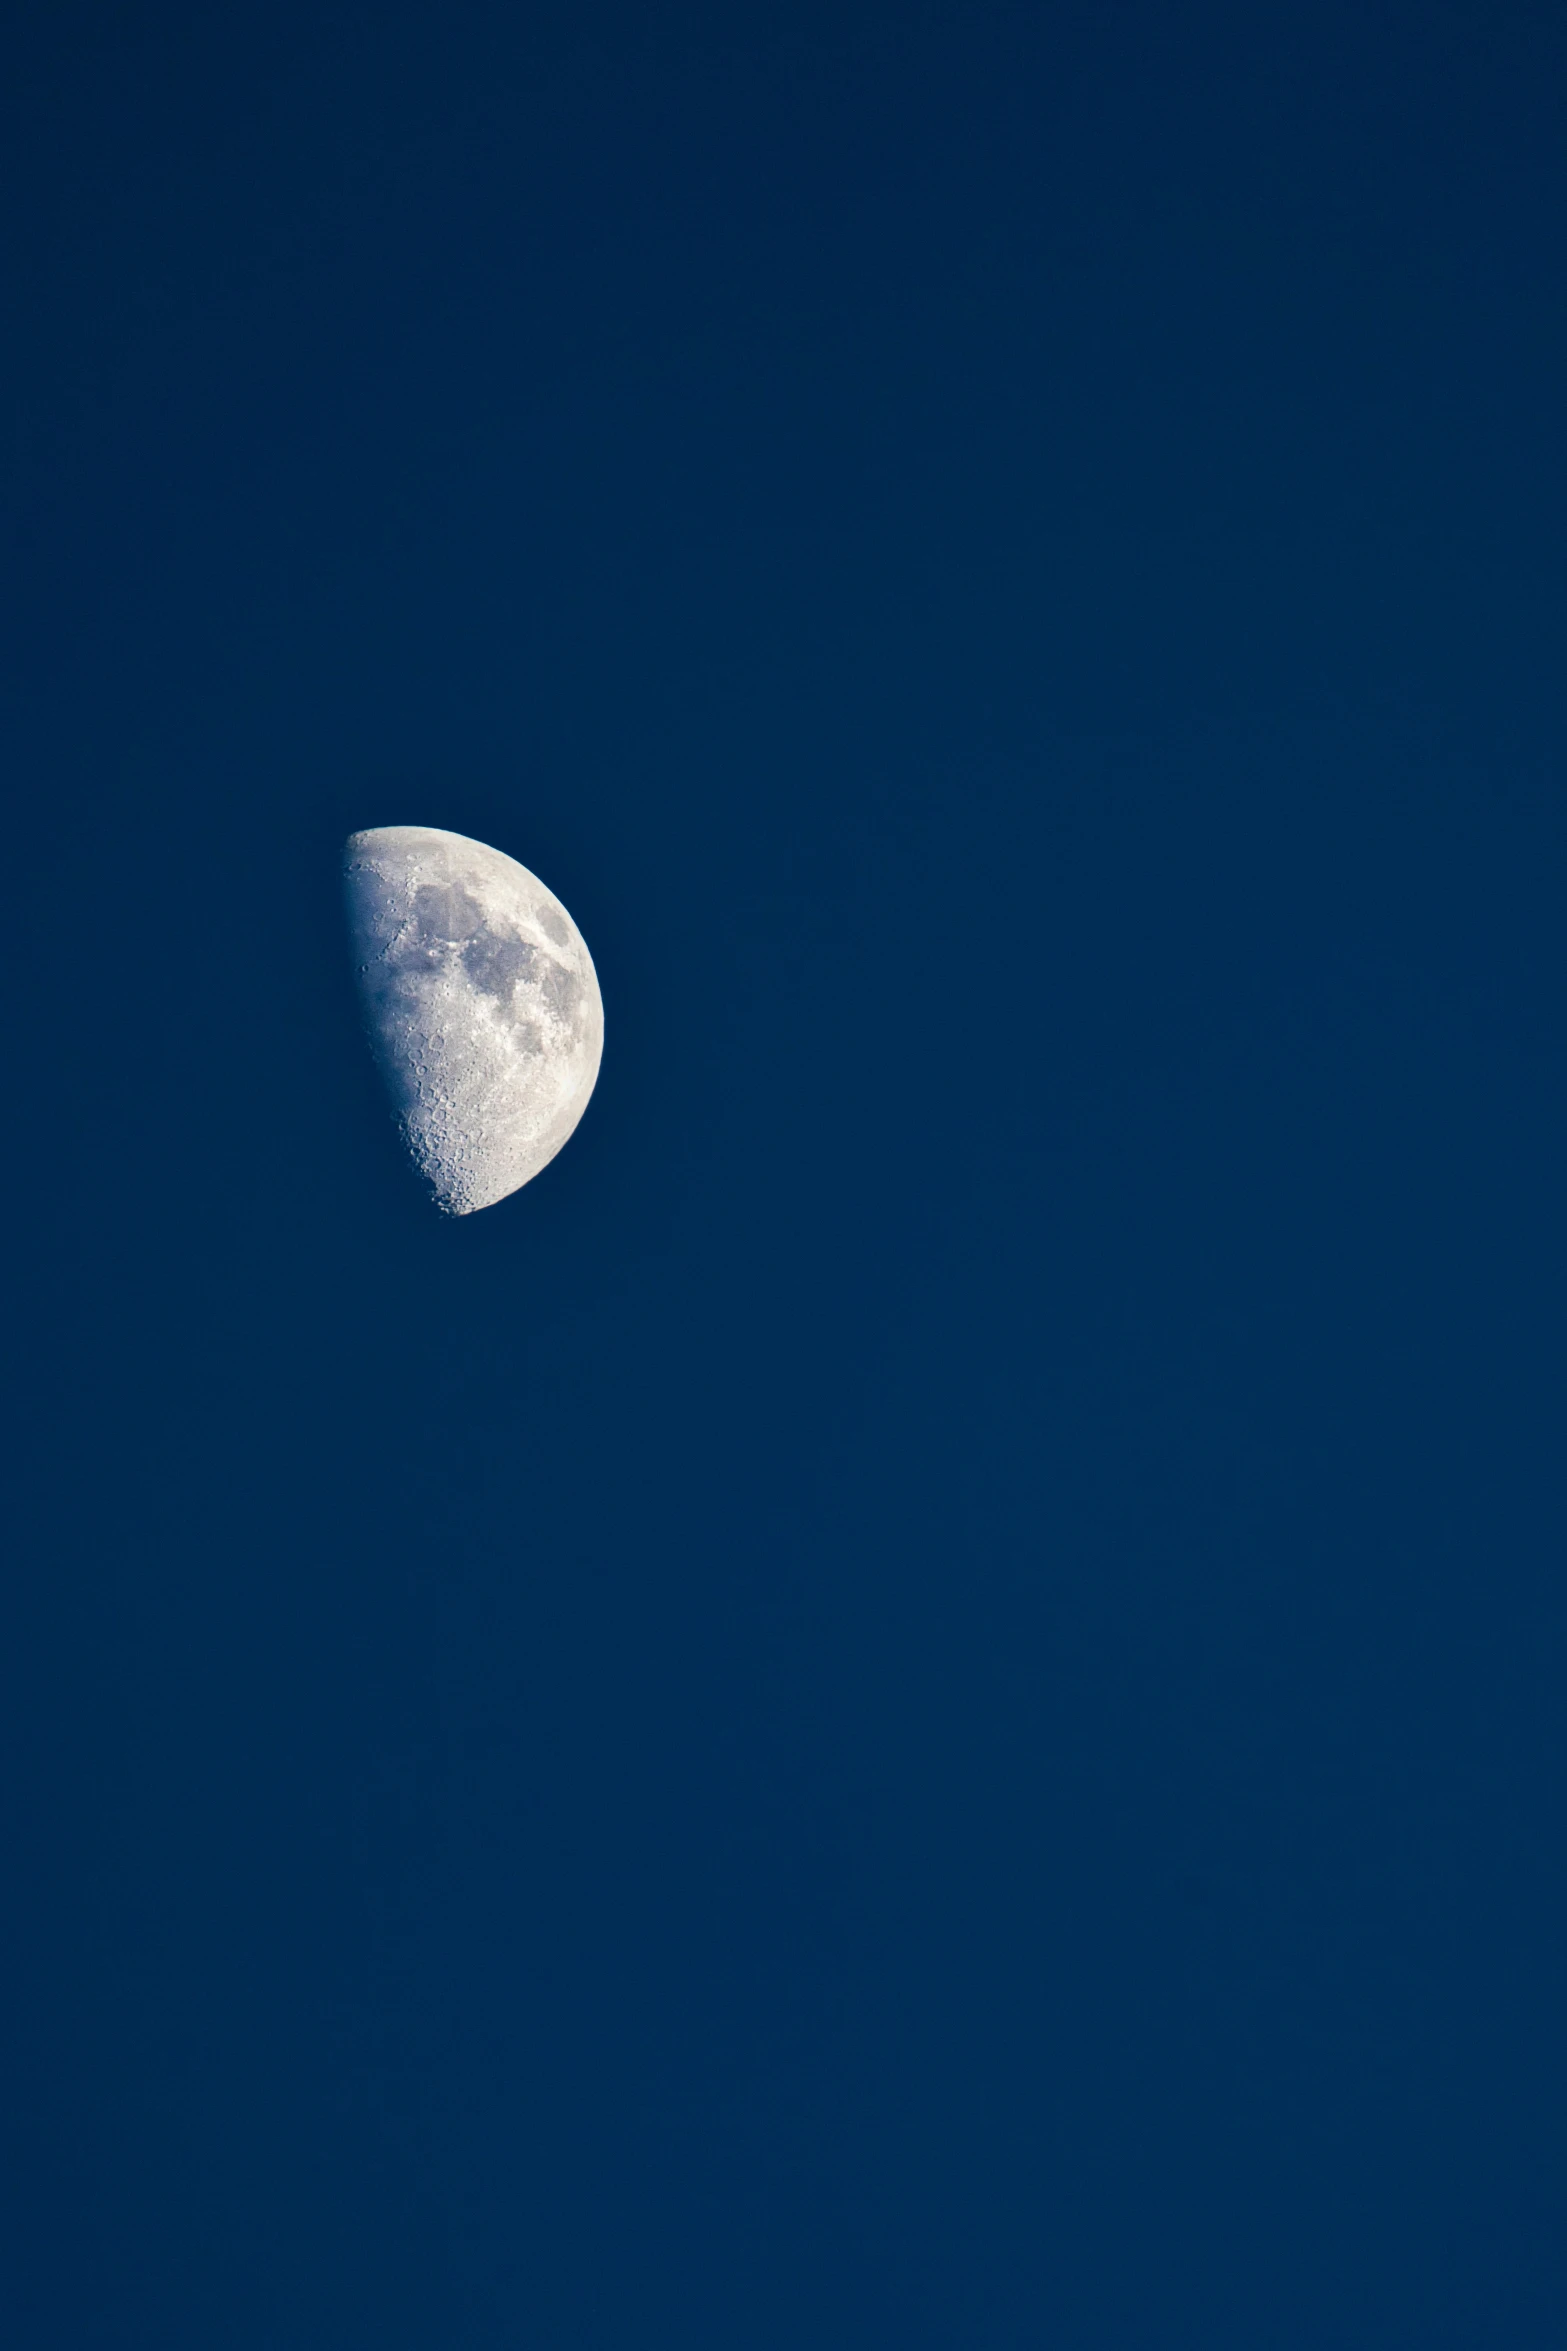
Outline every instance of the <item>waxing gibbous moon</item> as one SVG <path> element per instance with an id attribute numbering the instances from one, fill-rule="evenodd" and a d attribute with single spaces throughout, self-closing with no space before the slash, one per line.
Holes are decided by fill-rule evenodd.
<path id="1" fill-rule="evenodd" d="M 345 845 L 344 876 L 358 982 L 370 1036 L 408 1150 L 442 1210 L 457 1216 L 490 1206 L 528 1182 L 558 1153 L 578 1124 L 594 1087 L 602 1052 L 603 1008 L 593 961 L 572 919 L 546 886 L 515 859 L 462 835 L 426 827 L 393 826 L 354 833 Z"/>

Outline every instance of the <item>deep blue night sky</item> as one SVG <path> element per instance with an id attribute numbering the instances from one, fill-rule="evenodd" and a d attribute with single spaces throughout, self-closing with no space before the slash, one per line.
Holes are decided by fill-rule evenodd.
<path id="1" fill-rule="evenodd" d="M 61 1 L 14 15 L 0 90 L 6 216 L 4 767 L 9 780 L 13 1564 L 1 1637 L 7 2345 L 51 2351 L 1558 2351 L 1567 2337 L 1567 925 L 1567 21 L 1554 6 L 787 5 L 113 10 Z M 441 1220 L 404 1167 L 357 1026 L 337 891 L 344 834 L 409 821 L 475 834 L 536 869 L 582 925 L 606 996 L 605 1066 L 583 1127 L 536 1184 L 479 1217 Z"/>

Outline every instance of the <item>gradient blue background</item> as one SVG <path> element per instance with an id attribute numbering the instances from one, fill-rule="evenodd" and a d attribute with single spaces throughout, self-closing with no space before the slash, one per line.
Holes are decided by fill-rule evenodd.
<path id="1" fill-rule="evenodd" d="M 59 3 L 12 14 L 0 107 L 8 220 L 4 728 L 16 1560 L 4 1583 L 6 2342 L 29 2351 L 775 2351 L 1556 2351 L 1567 2338 L 1567 1516 L 1562 1428 L 1567 1366 L 1566 26 L 1554 5 L 532 7 L 120 11 Z M 578 1137 L 532 1188 L 472 1221 L 441 1222 L 403 1169 L 356 1029 L 336 893 L 343 834 L 406 820 L 468 831 L 524 858 L 569 904 L 599 961 L 609 1028 L 601 1085 Z"/>

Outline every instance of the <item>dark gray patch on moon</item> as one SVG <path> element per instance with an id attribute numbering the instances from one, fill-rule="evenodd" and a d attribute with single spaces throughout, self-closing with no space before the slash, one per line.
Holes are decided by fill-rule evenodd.
<path id="1" fill-rule="evenodd" d="M 415 920 L 420 940 L 427 942 L 455 943 L 472 939 L 483 927 L 483 914 L 477 901 L 465 890 L 454 884 L 423 884 L 416 890 L 414 900 Z"/>
<path id="2" fill-rule="evenodd" d="M 510 1002 L 517 984 L 533 967 L 536 951 L 530 943 L 518 937 L 509 937 L 487 932 L 469 941 L 463 953 L 464 966 L 479 990 L 502 1001 Z"/>
<path id="3" fill-rule="evenodd" d="M 564 1023 L 574 1021 L 582 986 L 574 974 L 553 959 L 546 959 L 540 985 L 545 1000 Z"/>

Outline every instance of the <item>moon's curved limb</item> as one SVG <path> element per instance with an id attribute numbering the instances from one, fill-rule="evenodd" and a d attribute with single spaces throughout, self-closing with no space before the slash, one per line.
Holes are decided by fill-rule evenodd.
<path id="1" fill-rule="evenodd" d="M 491 1205 L 526 1183 L 559 1151 L 579 1122 L 597 1078 L 604 1038 L 602 1001 L 592 959 L 570 916 L 548 889 L 520 863 L 477 841 L 429 827 L 397 826 L 357 832 L 345 844 L 344 876 L 358 981 L 371 1039 L 410 1153 L 444 1212 L 461 1215 Z"/>

